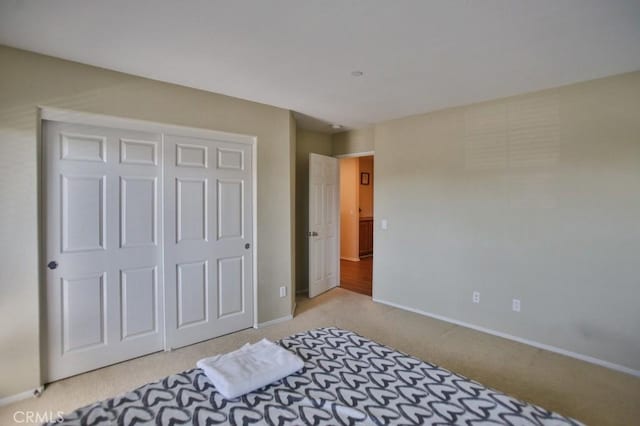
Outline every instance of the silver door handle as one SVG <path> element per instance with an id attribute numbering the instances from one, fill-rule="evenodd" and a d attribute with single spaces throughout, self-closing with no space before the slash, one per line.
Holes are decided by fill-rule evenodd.
<path id="1" fill-rule="evenodd" d="M 309 231 L 308 234 L 308 236 L 313 237 L 315 237 L 319 235 L 317 232 L 313 231 Z"/>

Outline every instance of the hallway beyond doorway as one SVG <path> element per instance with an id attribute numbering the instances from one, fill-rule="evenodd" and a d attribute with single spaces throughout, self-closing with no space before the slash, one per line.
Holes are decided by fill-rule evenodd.
<path id="1" fill-rule="evenodd" d="M 341 259 L 340 262 L 340 286 L 344 289 L 371 296 L 372 294 L 372 266 L 373 256 L 363 258 L 358 262 Z"/>

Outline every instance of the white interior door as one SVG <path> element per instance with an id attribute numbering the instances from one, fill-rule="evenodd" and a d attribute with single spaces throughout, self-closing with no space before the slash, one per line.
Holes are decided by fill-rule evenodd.
<path id="1" fill-rule="evenodd" d="M 253 212 L 252 147 L 248 144 L 188 137 L 165 135 L 165 155 L 167 159 L 165 170 L 165 280 L 167 300 L 166 311 L 167 348 L 176 348 L 253 326 Z"/>
<path id="2" fill-rule="evenodd" d="M 161 247 L 163 238 L 160 182 L 162 163 L 161 135 L 157 134 L 47 121 L 43 121 L 43 132 L 45 144 L 46 242 L 46 334 L 48 354 L 45 378 L 48 382 L 163 349 L 163 308 Z"/>
<path id="3" fill-rule="evenodd" d="M 339 174 L 338 160 L 335 158 L 311 153 L 309 160 L 309 230 L 308 234 L 309 242 L 309 297 L 313 297 L 334 287 L 339 284 L 339 206 L 338 202 Z"/>

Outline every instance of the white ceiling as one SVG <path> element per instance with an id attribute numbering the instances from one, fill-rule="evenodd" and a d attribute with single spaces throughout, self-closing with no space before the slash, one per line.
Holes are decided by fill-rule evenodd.
<path id="1" fill-rule="evenodd" d="M 135 0 L 88 1 L 84 0 L 0 0 L 0 43 L 84 63 L 287 108 L 298 112 L 299 126 L 331 132 L 327 123 L 338 123 L 352 129 L 391 119 L 640 69 L 640 0 L 268 0 Z M 350 73 L 359 69 L 365 74 L 357 79 Z"/>

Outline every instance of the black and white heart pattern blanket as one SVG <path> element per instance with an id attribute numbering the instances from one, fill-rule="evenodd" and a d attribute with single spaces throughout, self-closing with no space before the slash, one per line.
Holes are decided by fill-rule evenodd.
<path id="1" fill-rule="evenodd" d="M 352 332 L 336 328 L 321 328 L 289 336 L 277 343 L 295 353 L 305 361 L 305 367 L 299 372 L 258 390 L 233 400 L 227 400 L 222 397 L 200 369 L 192 369 L 143 386 L 120 396 L 83 407 L 67 415 L 57 424 L 74 425 L 223 425 L 432 425 L 579 425 L 575 420 L 508 396 L 460 375 L 374 342 Z"/>

